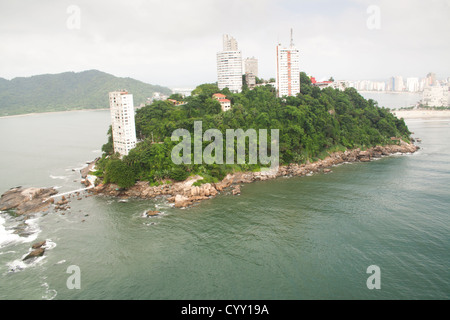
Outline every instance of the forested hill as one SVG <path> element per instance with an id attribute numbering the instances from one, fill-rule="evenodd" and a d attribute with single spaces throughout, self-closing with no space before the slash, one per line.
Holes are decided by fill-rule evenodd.
<path id="1" fill-rule="evenodd" d="M 349 88 L 344 91 L 328 88 L 322 90 L 312 85 L 305 73 L 301 73 L 301 93 L 295 97 L 277 98 L 273 87 L 268 85 L 250 90 L 244 88 L 243 93 L 233 94 L 226 88 L 220 91 L 215 84 L 204 84 L 197 87 L 181 106 L 175 106 L 167 101 L 159 101 L 136 111 L 136 132 L 141 141 L 129 154 L 121 159 L 113 153 L 113 141 L 110 130 L 108 143 L 103 146 L 104 156 L 98 163 L 98 175 L 103 181 L 116 183 L 123 187 L 128 187 L 134 184 L 136 180 L 158 183 L 164 179 L 183 180 L 192 174 L 200 174 L 206 182 L 214 182 L 222 180 L 226 174 L 235 171 L 259 171 L 262 166 L 258 164 L 195 164 L 175 165 L 171 159 L 171 153 L 178 141 L 171 141 L 171 136 L 175 129 L 183 128 L 194 134 L 194 121 L 202 121 L 202 132 L 214 128 L 220 130 L 224 137 L 227 129 L 279 129 L 279 142 L 280 164 L 303 163 L 324 158 L 331 152 L 357 148 L 365 149 L 370 147 L 395 143 L 390 138 L 395 137 L 409 141 L 410 133 L 403 119 L 396 118 L 387 108 L 379 108 L 376 101 L 364 99 L 355 89 Z M 213 93 L 223 93 L 232 103 L 232 110 L 223 112 L 219 103 L 212 98 Z M 205 146 L 210 143 L 204 142 Z"/>
<path id="2" fill-rule="evenodd" d="M 120 89 L 125 89 L 133 94 L 135 106 L 146 102 L 147 97 L 152 97 L 154 92 L 160 92 L 168 95 L 172 92 L 169 88 L 145 83 L 131 78 L 121 78 L 96 70 L 90 70 L 77 73 L 73 72 L 68 72 L 56 74 L 35 75 L 37 76 L 15 78 L 11 80 L 6 80 L 0 77 L 0 116 L 13 115 L 28 113 L 41 112 L 61 111 L 81 109 L 92 109 L 109 108 L 108 92 Z"/>

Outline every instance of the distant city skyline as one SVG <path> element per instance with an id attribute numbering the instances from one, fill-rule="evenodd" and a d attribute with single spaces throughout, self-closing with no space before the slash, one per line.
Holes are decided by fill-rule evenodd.
<path id="1" fill-rule="evenodd" d="M 259 78 L 269 79 L 276 76 L 276 47 L 278 43 L 289 43 L 289 29 L 294 28 L 294 41 L 300 53 L 300 70 L 315 76 L 318 81 L 327 78 L 355 80 L 384 80 L 392 76 L 421 77 L 433 71 L 438 79 L 450 77 L 450 66 L 447 55 L 450 50 L 450 43 L 446 40 L 450 31 L 450 0 L 427 1 L 411 0 L 347 0 L 343 1 L 325 0 L 315 2 L 299 0 L 226 0 L 153 1 L 117 0 L 113 5 L 105 1 L 41 1 L 19 0 L 0 3 L 0 77 L 6 79 L 50 73 L 96 69 L 121 77 L 129 77 L 149 83 L 172 87 L 193 87 L 202 83 L 217 82 L 216 53 L 222 49 L 222 34 L 231 34 L 238 40 L 243 57 L 257 57 Z"/>

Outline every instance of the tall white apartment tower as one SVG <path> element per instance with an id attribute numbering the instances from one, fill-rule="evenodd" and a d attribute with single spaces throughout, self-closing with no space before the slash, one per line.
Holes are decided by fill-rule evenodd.
<path id="1" fill-rule="evenodd" d="M 289 48 L 283 48 L 280 43 L 276 48 L 277 52 L 277 76 L 276 80 L 278 97 L 287 96 L 296 96 L 300 91 L 300 73 L 299 50 L 295 48 L 293 41 L 292 34 L 292 28 L 291 31 L 291 42 Z"/>
<path id="2" fill-rule="evenodd" d="M 242 53 L 238 49 L 237 41 L 232 37 L 228 35 L 223 35 L 223 51 L 217 53 L 217 62 L 218 84 L 219 89 L 221 90 L 228 87 L 230 91 L 235 92 L 240 92 L 242 89 Z"/>
<path id="3" fill-rule="evenodd" d="M 136 139 L 134 110 L 133 95 L 128 93 L 127 91 L 116 91 L 109 93 L 110 106 L 113 140 L 114 148 L 114 152 L 118 152 L 121 156 L 128 155 L 129 151 L 136 146 Z"/>

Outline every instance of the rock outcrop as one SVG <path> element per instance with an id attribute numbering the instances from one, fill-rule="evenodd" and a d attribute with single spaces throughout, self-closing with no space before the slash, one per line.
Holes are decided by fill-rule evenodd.
<path id="1" fill-rule="evenodd" d="M 32 249 L 38 249 L 45 245 L 46 244 L 46 240 L 45 240 L 43 241 L 42 241 L 35 243 L 32 245 Z"/>
<path id="2" fill-rule="evenodd" d="M 261 172 L 237 172 L 232 174 L 228 174 L 223 180 L 217 183 L 207 183 L 197 186 L 195 183 L 203 178 L 200 176 L 192 176 L 182 182 L 178 182 L 157 186 L 150 186 L 148 182 L 141 181 L 136 183 L 134 186 L 128 189 L 121 189 L 116 185 L 112 184 L 100 185 L 91 190 L 96 194 L 100 194 L 124 198 L 134 197 L 139 198 L 152 198 L 160 196 L 167 196 L 169 202 L 173 202 L 175 207 L 180 208 L 189 206 L 195 203 L 215 196 L 226 189 L 232 187 L 231 194 L 236 195 L 241 193 L 240 184 L 250 183 L 256 181 L 262 181 L 276 178 L 282 176 L 304 176 L 319 172 L 330 173 L 332 166 L 348 162 L 368 162 L 375 158 L 397 153 L 413 153 L 420 148 L 412 144 L 406 143 L 400 140 L 399 145 L 378 146 L 365 150 L 356 149 L 333 153 L 324 159 L 313 163 L 301 164 L 291 164 L 279 167 L 278 170 L 269 170 Z"/>
<path id="3" fill-rule="evenodd" d="M 51 196 L 59 193 L 53 188 L 28 188 L 24 189 L 20 187 L 16 187 L 9 190 L 2 195 L 0 199 L 0 211 L 7 210 L 14 210 L 16 214 L 20 215 L 40 212 L 42 211 L 46 211 L 49 207 L 54 201 Z"/>
<path id="4" fill-rule="evenodd" d="M 43 247 L 34 250 L 26 256 L 23 260 L 24 261 L 33 258 L 38 257 L 43 255 L 45 251 L 45 248 L 41 248 Z"/>

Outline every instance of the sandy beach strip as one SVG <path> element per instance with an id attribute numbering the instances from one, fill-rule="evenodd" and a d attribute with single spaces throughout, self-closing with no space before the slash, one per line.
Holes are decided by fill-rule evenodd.
<path id="1" fill-rule="evenodd" d="M 392 110 L 392 113 L 399 118 L 410 119 L 449 119 L 450 117 L 450 110 Z"/>

